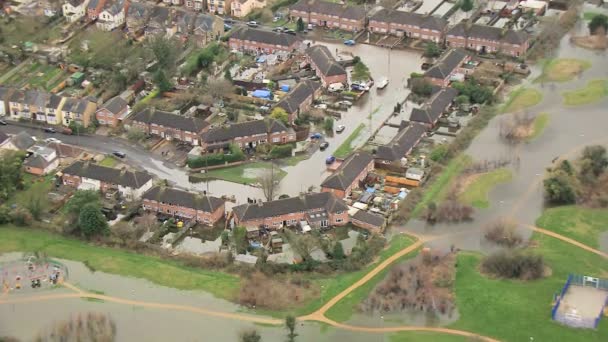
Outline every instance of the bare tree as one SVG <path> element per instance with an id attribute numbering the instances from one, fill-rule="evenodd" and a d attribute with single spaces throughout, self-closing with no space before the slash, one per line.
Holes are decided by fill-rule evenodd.
<path id="1" fill-rule="evenodd" d="M 233 84 L 229 81 L 223 78 L 218 78 L 216 79 L 212 79 L 208 81 L 207 88 L 209 94 L 215 99 L 221 99 L 225 98 L 227 94 L 234 94 L 234 88 Z"/>
<path id="2" fill-rule="evenodd" d="M 297 254 L 301 256 L 303 260 L 307 260 L 311 257 L 311 253 L 317 249 L 320 248 L 320 244 L 317 238 L 316 238 L 310 234 L 298 235 L 290 230 L 286 230 L 286 235 L 291 247 Z"/>
<path id="3" fill-rule="evenodd" d="M 72 316 L 70 320 L 57 322 L 49 331 L 42 332 L 33 340 L 37 342 L 74 341 L 93 341 L 106 342 L 114 341 L 116 336 L 116 326 L 113 320 L 108 316 L 104 314 L 90 312 L 85 314 L 80 314 Z"/>
<path id="4" fill-rule="evenodd" d="M 276 171 L 274 169 L 274 163 L 271 168 L 264 171 L 257 179 L 263 191 L 265 197 L 267 201 L 272 201 L 279 192 L 280 186 Z"/>

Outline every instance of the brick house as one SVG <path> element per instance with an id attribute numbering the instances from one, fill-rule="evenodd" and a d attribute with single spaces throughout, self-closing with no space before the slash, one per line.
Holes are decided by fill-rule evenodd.
<path id="1" fill-rule="evenodd" d="M 345 198 L 349 196 L 353 189 L 359 188 L 360 182 L 364 181 L 368 174 L 374 170 L 374 158 L 370 153 L 363 151 L 359 151 L 353 153 L 343 161 L 333 174 L 327 177 L 321 184 L 321 192 L 330 192 L 341 198 Z"/>
<path id="2" fill-rule="evenodd" d="M 293 90 L 285 96 L 277 103 L 276 107 L 279 107 L 285 110 L 289 116 L 289 122 L 292 124 L 301 113 L 306 112 L 310 109 L 313 102 L 321 93 L 321 87 L 319 83 L 308 80 L 304 80 L 299 82 Z"/>
<path id="3" fill-rule="evenodd" d="M 225 201 L 219 198 L 208 196 L 204 196 L 196 193 L 170 188 L 155 186 L 142 195 L 142 206 L 144 210 L 169 215 L 176 216 L 183 219 L 192 220 L 212 226 L 225 216 Z"/>
<path id="4" fill-rule="evenodd" d="M 372 232 L 379 233 L 383 231 L 386 226 L 387 222 L 383 216 L 366 211 L 355 208 L 351 208 L 349 211 L 349 215 L 351 223 L 355 226 Z"/>
<path id="5" fill-rule="evenodd" d="M 252 227 L 264 227 L 272 229 L 280 229 L 287 226 L 294 226 L 301 221 L 307 221 L 310 226 L 317 227 L 322 227 L 341 226 L 345 225 L 349 222 L 348 207 L 342 200 L 335 195 L 329 192 L 322 192 L 320 193 L 311 193 L 300 196 L 260 203 L 246 204 L 235 206 L 233 209 L 235 224 L 239 226 Z"/>
<path id="6" fill-rule="evenodd" d="M 250 27 L 239 27 L 230 35 L 229 42 L 229 48 L 241 51 L 246 51 L 254 53 L 267 53 L 284 52 L 289 53 L 299 48 L 301 43 L 300 39 L 292 35 L 279 33 L 265 30 L 249 28 Z"/>
<path id="7" fill-rule="evenodd" d="M 316 45 L 308 48 L 306 51 L 307 60 L 316 74 L 321 80 L 324 87 L 334 83 L 338 83 L 347 84 L 347 74 L 345 68 L 338 62 L 335 59 L 328 48 L 322 45 Z"/>
<path id="8" fill-rule="evenodd" d="M 442 87 L 447 87 L 449 84 L 453 76 L 458 73 L 466 73 L 466 71 L 460 67 L 471 59 L 467 53 L 460 49 L 451 49 L 441 57 L 442 58 L 424 73 L 424 78 L 432 84 Z"/>
<path id="9" fill-rule="evenodd" d="M 117 127 L 120 122 L 129 114 L 129 107 L 127 101 L 119 96 L 115 96 L 99 107 L 95 114 L 97 120 L 100 125 L 104 126 Z"/>
<path id="10" fill-rule="evenodd" d="M 231 10 L 231 16 L 241 18 L 246 16 L 253 10 L 259 8 L 264 8 L 266 5 L 266 0 L 236 0 L 232 3 Z"/>
<path id="11" fill-rule="evenodd" d="M 371 33 L 385 34 L 389 34 L 401 37 L 404 36 L 410 38 L 431 41 L 438 43 L 442 43 L 447 26 L 447 20 L 437 17 L 402 11 L 382 9 L 370 17 L 368 27 Z"/>
<path id="12" fill-rule="evenodd" d="M 90 20 L 94 20 L 97 19 L 105 4 L 106 0 L 90 0 L 87 6 L 87 16 Z"/>
<path id="13" fill-rule="evenodd" d="M 363 6 L 342 5 L 337 3 L 318 0 L 300 0 L 290 8 L 290 17 L 294 19 L 301 18 L 306 23 L 324 27 L 340 29 L 353 32 L 365 29 L 366 21 L 366 12 Z"/>
<path id="14" fill-rule="evenodd" d="M 500 53 L 516 57 L 523 56 L 527 51 L 530 45 L 530 37 L 526 32 L 481 25 L 473 24 L 469 26 L 465 23 L 459 23 L 449 30 L 446 35 L 446 43 L 449 47 L 460 48 L 464 48 L 481 53 Z"/>
<path id="15" fill-rule="evenodd" d="M 152 187 L 152 176 L 146 172 L 121 170 L 81 161 L 76 161 L 61 172 L 62 181 L 64 185 L 84 190 L 93 190 L 105 193 L 113 191 L 117 191 L 123 197 L 128 200 L 137 200 L 148 190 Z"/>
<path id="16" fill-rule="evenodd" d="M 130 127 L 135 127 L 150 135 L 160 136 L 168 140 L 176 140 L 186 142 L 197 146 L 200 142 L 200 135 L 208 129 L 209 123 L 199 118 L 193 117 L 188 117 L 163 111 L 157 110 L 153 108 L 147 108 L 133 115 L 130 120 Z"/>
<path id="17" fill-rule="evenodd" d="M 71 122 L 75 122 L 85 127 L 89 126 L 97 108 L 96 104 L 86 99 L 66 98 L 63 105 L 59 111 L 61 115 L 62 121 L 64 126 L 69 126 Z"/>
<path id="18" fill-rule="evenodd" d="M 259 120 L 233 124 L 227 127 L 222 127 L 210 130 L 202 135 L 201 139 L 203 149 L 207 152 L 216 152 L 224 150 L 231 144 L 235 144 L 242 148 L 254 148 L 260 144 L 268 143 L 269 144 L 282 144 L 296 142 L 296 135 L 292 128 L 287 128 L 284 124 L 277 120 L 271 119 Z"/>
<path id="19" fill-rule="evenodd" d="M 32 146 L 33 154 L 26 158 L 23 163 L 23 167 L 25 172 L 35 175 L 40 176 L 48 174 L 59 166 L 59 159 L 57 153 L 55 149 L 43 146 Z"/>
<path id="20" fill-rule="evenodd" d="M 422 107 L 413 109 L 410 115 L 410 121 L 425 124 L 428 128 L 432 128 L 436 126 L 440 118 L 447 109 L 449 108 L 453 101 L 458 95 L 458 91 L 453 88 L 443 88 L 431 96 L 430 100 Z"/>
<path id="21" fill-rule="evenodd" d="M 400 129 L 396 136 L 386 145 L 379 146 L 374 157 L 377 163 L 386 164 L 390 164 L 394 162 L 399 162 L 408 155 L 426 134 L 427 126 L 422 124 L 413 122 L 409 123 L 402 121 Z"/>

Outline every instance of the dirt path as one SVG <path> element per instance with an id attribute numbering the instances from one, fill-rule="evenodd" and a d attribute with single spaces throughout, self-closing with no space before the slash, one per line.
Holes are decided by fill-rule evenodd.
<path id="1" fill-rule="evenodd" d="M 568 237 L 562 235 L 549 230 L 537 227 L 532 225 L 524 224 L 524 226 L 532 230 L 537 232 L 563 241 L 570 244 L 587 251 L 596 254 L 605 258 L 608 258 L 608 254 L 593 248 Z"/>

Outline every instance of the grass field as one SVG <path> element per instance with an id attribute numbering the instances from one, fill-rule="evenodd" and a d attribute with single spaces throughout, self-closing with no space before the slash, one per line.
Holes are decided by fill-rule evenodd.
<path id="1" fill-rule="evenodd" d="M 596 16 L 603 13 L 589 11 L 588 12 L 584 12 L 583 16 L 584 20 L 589 21 L 590 21 Z"/>
<path id="2" fill-rule="evenodd" d="M 501 168 L 480 175 L 472 182 L 471 182 L 460 196 L 460 200 L 477 208 L 488 208 L 490 205 L 488 198 L 489 192 L 498 184 L 510 181 L 512 177 L 512 174 L 510 170 L 505 168 Z"/>
<path id="3" fill-rule="evenodd" d="M 573 106 L 588 104 L 600 101 L 603 97 L 608 96 L 608 80 L 594 80 L 589 82 L 585 88 L 563 93 L 564 98 L 564 102 L 566 105 Z"/>
<path id="4" fill-rule="evenodd" d="M 480 274 L 478 270 L 480 255 L 465 253 L 459 254 L 456 281 L 456 302 L 461 318 L 449 327 L 466 330 L 493 337 L 499 340 L 511 342 L 524 341 L 608 341 L 608 322 L 605 318 L 600 324 L 598 330 L 574 329 L 559 325 L 551 320 L 551 308 L 553 295 L 560 291 L 570 273 L 600 276 L 608 274 L 608 263 L 601 257 L 577 248 L 559 240 L 537 234 L 532 237 L 539 244 L 534 250 L 543 255 L 552 272 L 551 276 L 540 280 L 528 282 L 509 280 L 490 279 Z"/>
<path id="5" fill-rule="evenodd" d="M 430 202 L 439 202 L 445 198 L 450 188 L 452 182 L 462 171 L 467 164 L 470 163 L 470 157 L 465 155 L 460 155 L 450 161 L 446 167 L 441 172 L 437 179 L 425 189 L 422 199 L 416 206 L 412 212 L 412 217 L 418 217 Z"/>
<path id="6" fill-rule="evenodd" d="M 547 61 L 544 65 L 542 75 L 537 78 L 534 82 L 565 82 L 571 80 L 585 70 L 591 67 L 591 63 L 587 61 L 569 58 L 565 58 L 561 59 L 555 59 Z"/>
<path id="7" fill-rule="evenodd" d="M 365 124 L 361 123 L 346 139 L 335 151 L 333 155 L 337 158 L 344 158 L 350 154 L 354 150 L 355 146 L 352 145 L 354 141 L 365 127 Z"/>
<path id="8" fill-rule="evenodd" d="M 536 224 L 539 227 L 544 228 L 574 239 L 595 248 L 599 248 L 599 235 L 603 232 L 608 231 L 608 211 L 604 209 L 592 209 L 579 206 L 562 206 L 545 210 L 540 218 L 537 219 Z"/>
<path id="9" fill-rule="evenodd" d="M 514 91 L 510 94 L 508 100 L 504 105 L 502 111 L 506 113 L 516 112 L 533 106 L 541 102 L 542 98 L 542 93 L 535 89 L 527 88 L 522 87 Z"/>
<path id="10" fill-rule="evenodd" d="M 118 163 L 118 161 L 112 156 L 106 156 L 104 159 L 99 162 L 99 165 L 107 167 L 115 167 Z"/>
<path id="11" fill-rule="evenodd" d="M 390 336 L 389 339 L 390 342 L 430 342 L 428 341 L 437 342 L 472 342 L 472 340 L 466 337 L 453 335 L 425 332 L 400 332 Z"/>
<path id="12" fill-rule="evenodd" d="M 530 141 L 536 138 L 541 135 L 548 123 L 550 118 L 548 113 L 542 113 L 537 115 L 535 119 L 532 134 L 526 140 Z"/>
<path id="13" fill-rule="evenodd" d="M 205 179 L 219 179 L 231 182 L 243 184 L 252 184 L 258 182 L 257 177 L 264 169 L 271 170 L 271 163 L 267 162 L 256 162 L 254 163 L 250 163 L 242 164 L 237 166 L 212 170 L 204 174 L 198 174 L 192 175 L 198 178 Z M 278 181 L 288 174 L 275 165 L 274 171 Z"/>
<path id="14" fill-rule="evenodd" d="M 223 299 L 233 299 L 240 286 L 239 277 L 225 273 L 185 267 L 171 260 L 164 260 L 157 257 L 142 255 L 117 249 L 94 246 L 78 240 L 64 237 L 41 230 L 30 228 L 21 228 L 10 225 L 1 225 L 0 230 L 0 253 L 11 252 L 27 252 L 42 251 L 53 257 L 81 262 L 85 262 L 93 268 L 97 270 L 109 273 L 146 279 L 159 285 L 188 290 L 203 290 Z"/>

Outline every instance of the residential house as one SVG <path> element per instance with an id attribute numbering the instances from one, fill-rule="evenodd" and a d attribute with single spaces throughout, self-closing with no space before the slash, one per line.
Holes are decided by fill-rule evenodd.
<path id="1" fill-rule="evenodd" d="M 467 72 L 461 68 L 460 68 L 463 64 L 469 61 L 470 57 L 467 53 L 460 49 L 452 49 L 444 54 L 441 59 L 424 73 L 424 78 L 432 84 L 442 87 L 447 87 L 454 76 L 459 73 L 463 74 Z"/>
<path id="2" fill-rule="evenodd" d="M 44 16 L 49 17 L 53 17 L 57 15 L 62 9 L 62 7 L 59 0 L 39 0 L 39 5 L 43 10 L 43 12 Z"/>
<path id="3" fill-rule="evenodd" d="M 222 127 L 210 130 L 202 135 L 202 147 L 208 152 L 214 152 L 221 151 L 229 147 L 230 144 L 237 144 L 241 149 L 250 148 L 254 148 L 261 144 L 283 144 L 297 141 L 295 133 L 292 128 L 287 128 L 284 124 L 277 120 L 271 119 L 266 120 L 259 120 L 233 124 L 226 127 Z"/>
<path id="4" fill-rule="evenodd" d="M 144 32 L 145 36 L 164 35 L 170 34 L 175 30 L 174 25 L 174 14 L 178 11 L 165 7 L 155 6 L 152 10 L 148 21 L 145 27 Z"/>
<path id="5" fill-rule="evenodd" d="M 119 96 L 115 96 L 99 107 L 95 114 L 97 120 L 100 125 L 113 127 L 117 127 L 124 119 L 129 113 L 129 107 L 127 101 Z"/>
<path id="6" fill-rule="evenodd" d="M 396 162 L 400 162 L 407 156 L 426 134 L 427 126 L 419 123 L 412 122 L 410 123 L 402 122 L 400 129 L 396 136 L 388 144 L 380 146 L 378 148 L 375 155 L 375 160 L 381 164 L 390 164 Z"/>
<path id="7" fill-rule="evenodd" d="M 98 18 L 96 25 L 99 29 L 106 31 L 111 31 L 125 23 L 125 0 L 105 0 L 105 2 L 102 11 L 99 13 Z"/>
<path id="8" fill-rule="evenodd" d="M 80 125 L 84 127 L 88 127 L 90 125 L 91 121 L 94 116 L 97 106 L 94 102 L 89 101 L 88 99 L 66 98 L 60 111 L 62 120 L 64 126 L 69 126 L 73 122 Z"/>
<path id="9" fill-rule="evenodd" d="M 443 42 L 443 38 L 447 27 L 447 22 L 445 19 L 438 17 L 388 9 L 381 9 L 370 17 L 368 27 L 370 32 L 381 34 L 389 34 L 401 37 L 405 36 L 409 38 L 418 39 L 439 43 Z"/>
<path id="10" fill-rule="evenodd" d="M 10 117 L 15 120 L 23 119 L 28 120 L 37 119 L 39 114 L 40 114 L 42 118 L 41 121 L 46 121 L 44 118 L 44 110 L 48 94 L 44 92 L 36 90 L 14 90 L 9 99 L 9 107 Z"/>
<path id="11" fill-rule="evenodd" d="M 458 95 L 458 91 L 453 88 L 444 88 L 433 94 L 430 100 L 421 108 L 417 108 L 413 109 L 410 115 L 410 121 L 425 124 L 428 128 L 432 128 L 436 126 L 440 118 L 447 109 L 449 108 L 453 101 Z"/>
<path id="12" fill-rule="evenodd" d="M 66 0 L 62 7 L 63 16 L 65 17 L 68 22 L 74 22 L 84 17 L 87 12 L 87 8 L 90 0 Z"/>
<path id="13" fill-rule="evenodd" d="M 235 0 L 231 5 L 231 15 L 234 17 L 241 18 L 246 16 L 253 10 L 258 8 L 262 8 L 266 7 L 266 0 Z"/>
<path id="14" fill-rule="evenodd" d="M 9 111 L 8 112 L 11 119 L 17 120 L 21 118 L 31 118 L 29 110 L 29 106 L 25 102 L 25 91 L 18 89 L 13 89 L 12 93 L 8 97 L 8 102 L 9 106 L 8 107 Z"/>
<path id="15" fill-rule="evenodd" d="M 374 158 L 370 153 L 363 151 L 358 151 L 353 153 L 343 161 L 333 174 L 327 177 L 321 184 L 321 192 L 330 192 L 341 198 L 345 198 L 349 196 L 353 190 L 359 188 L 360 183 L 364 181 L 370 172 L 374 170 Z"/>
<path id="16" fill-rule="evenodd" d="M 475 24 L 469 25 L 465 23 L 459 23 L 453 27 L 447 32 L 446 39 L 446 44 L 451 47 L 458 48 L 466 48 L 481 53 L 500 53 L 517 57 L 524 55 L 527 51 L 530 45 L 530 38 L 527 32 Z"/>
<path id="17" fill-rule="evenodd" d="M 153 182 L 152 176 L 146 172 L 130 171 L 123 169 L 117 169 L 83 161 L 76 161 L 61 172 L 62 184 L 84 190 L 91 190 L 100 191 L 103 193 L 110 193 L 116 191 L 123 197 L 128 200 L 137 200 L 148 190 L 152 188 Z"/>
<path id="18" fill-rule="evenodd" d="M 23 163 L 24 171 L 31 174 L 39 176 L 46 175 L 57 168 L 58 168 L 59 164 L 59 159 L 56 150 L 52 148 L 44 146 L 35 146 L 34 152 L 30 156 L 25 159 Z"/>
<path id="19" fill-rule="evenodd" d="M 131 2 L 128 8 L 126 17 L 125 21 L 127 30 L 131 36 L 137 37 L 142 35 L 150 17 L 153 7 L 147 4 L 139 2 Z"/>
<path id="20" fill-rule="evenodd" d="M 90 0 L 88 4 L 87 5 L 87 16 L 90 20 L 94 20 L 97 19 L 105 4 L 106 0 Z"/>
<path id="21" fill-rule="evenodd" d="M 328 48 L 323 45 L 316 45 L 308 48 L 306 51 L 307 60 L 308 60 L 313 70 L 315 70 L 316 75 L 320 78 L 324 87 L 334 83 L 338 83 L 347 84 L 347 74 L 345 68 L 338 62 L 335 59 Z"/>
<path id="22" fill-rule="evenodd" d="M 321 87 L 320 83 L 308 80 L 304 80 L 299 82 L 292 91 L 282 98 L 275 106 L 283 109 L 288 113 L 289 123 L 293 124 L 295 120 L 301 113 L 309 111 L 314 100 L 316 98 L 321 94 Z"/>
<path id="23" fill-rule="evenodd" d="M 344 5 L 332 2 L 319 0 L 300 0 L 290 8 L 290 16 L 295 20 L 300 17 L 305 23 L 331 28 L 341 29 L 347 31 L 356 32 L 365 29 L 366 21 L 366 12 L 363 6 L 348 5 Z"/>
<path id="24" fill-rule="evenodd" d="M 50 99 L 50 94 L 42 91 L 34 90 L 27 90 L 26 93 L 26 101 L 29 105 L 30 112 L 33 120 L 40 122 L 47 122 L 46 113 L 46 106 Z"/>
<path id="25" fill-rule="evenodd" d="M 230 35 L 229 42 L 230 48 L 241 51 L 246 51 L 257 53 L 292 52 L 298 48 L 301 43 L 300 39 L 293 35 L 278 33 L 266 30 L 249 28 L 250 27 L 239 27 Z"/>
<path id="26" fill-rule="evenodd" d="M 44 110 L 46 118 L 46 123 L 53 125 L 58 125 L 62 123 L 62 117 L 61 112 L 63 105 L 67 99 L 59 95 L 53 94 L 49 94 L 48 100 L 46 103 Z"/>
<path id="27" fill-rule="evenodd" d="M 213 226 L 215 224 L 224 217 L 225 211 L 225 201 L 219 198 L 171 188 L 156 186 L 145 192 L 142 196 L 142 206 L 144 210 L 154 212 L 165 215 L 175 216 L 182 219 L 191 220 Z"/>
<path id="28" fill-rule="evenodd" d="M 346 225 L 349 221 L 348 212 L 348 207 L 342 200 L 332 193 L 328 192 L 322 192 L 320 193 L 311 193 L 300 196 L 260 203 L 243 204 L 233 208 L 234 220 L 235 224 L 239 226 L 252 227 L 263 227 L 271 229 L 280 229 L 287 226 L 294 226 L 301 221 L 306 221 L 312 227 L 324 228 L 326 227 Z"/>
<path id="29" fill-rule="evenodd" d="M 12 94 L 13 90 L 13 88 L 11 88 L 0 86 L 0 116 L 6 116 L 8 112 L 10 116 L 9 104 L 10 98 Z"/>
<path id="30" fill-rule="evenodd" d="M 209 123 L 199 118 L 193 117 L 189 117 L 158 110 L 151 108 L 147 108 L 133 115 L 130 120 L 130 126 L 137 128 L 148 134 L 162 137 L 168 140 L 176 140 L 186 142 L 197 146 L 200 142 L 200 135 L 208 129 Z"/>
<path id="31" fill-rule="evenodd" d="M 192 10 L 199 11 L 203 11 L 205 7 L 204 0 L 186 0 L 185 3 L 185 7 Z"/>
<path id="32" fill-rule="evenodd" d="M 355 226 L 376 233 L 382 233 L 387 224 L 387 223 L 384 217 L 380 215 L 356 208 L 350 208 L 349 211 L 350 222 Z"/>
<path id="33" fill-rule="evenodd" d="M 207 0 L 207 8 L 209 13 L 212 13 L 220 15 L 229 14 L 231 13 L 231 8 L 232 0 Z"/>
<path id="34" fill-rule="evenodd" d="M 190 40 L 194 42 L 197 46 L 202 47 L 220 38 L 224 31 L 224 27 L 223 20 L 219 17 L 214 15 L 204 14 L 198 14 L 194 19 L 192 28 L 191 33 Z"/>
<path id="35" fill-rule="evenodd" d="M 2 143 L 2 149 L 8 150 L 19 151 L 28 151 L 35 145 L 36 141 L 26 132 L 23 131 L 13 136 L 8 140 L 5 139 Z"/>

